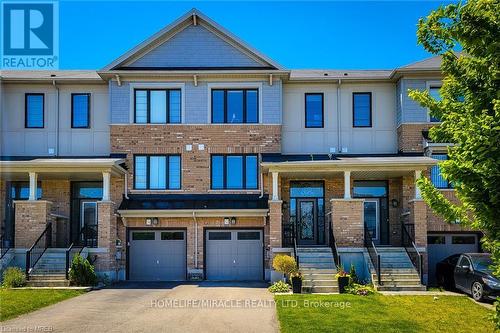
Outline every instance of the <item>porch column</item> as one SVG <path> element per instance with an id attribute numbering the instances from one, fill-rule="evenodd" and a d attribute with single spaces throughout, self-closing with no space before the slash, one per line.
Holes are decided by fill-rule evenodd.
<path id="1" fill-rule="evenodd" d="M 102 201 L 109 201 L 110 199 L 110 184 L 111 176 L 110 172 L 103 172 L 103 194 Z"/>
<path id="2" fill-rule="evenodd" d="M 350 179 L 351 171 L 344 171 L 344 199 L 351 199 L 351 194 Z"/>
<path id="3" fill-rule="evenodd" d="M 362 248 L 364 245 L 364 212 L 363 207 L 364 203 L 364 199 L 330 199 L 331 206 L 332 218 L 331 217 L 332 224 L 332 228 L 336 243 L 338 247 L 347 247 Z"/>
<path id="4" fill-rule="evenodd" d="M 282 247 L 282 200 L 270 200 L 269 203 L 269 242 L 271 250 L 274 248 L 278 248 Z"/>
<path id="5" fill-rule="evenodd" d="M 45 229 L 48 223 L 52 223 L 54 229 L 54 219 L 51 214 L 52 208 L 52 202 L 45 200 L 40 200 L 36 201 L 32 200 L 14 200 L 15 214 L 15 246 L 18 248 L 30 248 Z"/>
<path id="6" fill-rule="evenodd" d="M 272 172 L 272 199 L 273 201 L 277 201 L 279 200 L 278 179 L 279 173 L 277 172 Z"/>
<path id="7" fill-rule="evenodd" d="M 34 201 L 37 200 L 37 178 L 38 176 L 36 172 L 29 172 L 29 199 L 30 201 Z"/>
<path id="8" fill-rule="evenodd" d="M 414 171 L 415 183 L 415 199 L 421 199 L 421 192 L 419 188 L 416 183 L 417 181 L 421 176 L 421 170 L 416 170 Z"/>

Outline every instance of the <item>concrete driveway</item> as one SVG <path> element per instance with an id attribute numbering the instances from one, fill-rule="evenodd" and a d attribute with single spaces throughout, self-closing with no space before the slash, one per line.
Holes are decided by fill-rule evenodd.
<path id="1" fill-rule="evenodd" d="M 36 331 L 37 327 L 46 327 L 46 331 L 61 332 L 83 332 L 87 333 L 102 332 L 255 332 L 278 332 L 278 324 L 272 295 L 267 290 L 265 284 L 251 283 L 234 283 L 202 282 L 185 284 L 161 283 L 124 283 L 105 289 L 93 291 L 5 322 L 0 323 L 0 331 Z"/>

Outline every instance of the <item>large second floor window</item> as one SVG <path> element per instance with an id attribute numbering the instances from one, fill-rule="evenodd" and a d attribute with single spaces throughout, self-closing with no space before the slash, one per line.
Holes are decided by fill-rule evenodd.
<path id="1" fill-rule="evenodd" d="M 305 128 L 324 128 L 324 119 L 323 121 L 324 113 L 324 106 L 323 99 L 324 97 L 323 93 L 305 93 Z"/>
<path id="2" fill-rule="evenodd" d="M 72 128 L 90 128 L 90 94 L 86 93 L 75 93 L 71 95 L 72 100 L 71 103 L 71 119 L 72 125 L 71 123 Z"/>
<path id="3" fill-rule="evenodd" d="M 181 189 L 181 155 L 134 155 L 134 188 L 141 190 L 151 189 L 152 190 L 164 190 Z"/>
<path id="4" fill-rule="evenodd" d="M 353 93 L 353 127 L 372 127 L 372 96 L 371 92 L 361 92 L 359 93 Z"/>
<path id="5" fill-rule="evenodd" d="M 135 89 L 135 123 L 143 124 L 146 123 L 160 124 L 173 123 L 181 123 L 181 89 Z"/>
<path id="6" fill-rule="evenodd" d="M 25 95 L 25 128 L 44 128 L 44 93 L 30 93 Z"/>
<path id="7" fill-rule="evenodd" d="M 259 123 L 258 96 L 258 89 L 212 89 L 212 123 Z"/>
<path id="8" fill-rule="evenodd" d="M 433 184 L 436 188 L 443 189 L 448 189 L 453 188 L 450 182 L 443 178 L 440 168 L 437 164 L 431 168 L 431 180 Z M 442 161 L 443 160 L 447 160 L 448 158 L 446 154 L 434 154 L 433 153 L 432 158 Z"/>
<path id="9" fill-rule="evenodd" d="M 429 89 L 429 93 L 435 100 L 440 101 L 441 99 L 440 91 L 441 87 L 439 86 L 430 86 Z M 434 117 L 431 115 L 429 115 L 429 121 L 432 122 L 439 122 L 442 121 L 438 118 Z"/>
<path id="10" fill-rule="evenodd" d="M 211 160 L 211 189 L 258 189 L 258 170 L 257 155 L 212 155 Z"/>

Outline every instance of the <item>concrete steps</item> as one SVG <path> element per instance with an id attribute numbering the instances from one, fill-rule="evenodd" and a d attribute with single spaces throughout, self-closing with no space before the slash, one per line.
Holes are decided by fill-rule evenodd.
<path id="1" fill-rule="evenodd" d="M 64 287 L 69 286 L 69 282 L 66 278 L 65 274 L 66 266 L 66 249 L 52 248 L 48 248 L 38 261 L 33 269 L 27 282 L 27 286 L 32 287 Z"/>
<path id="2" fill-rule="evenodd" d="M 332 253 L 330 248 L 321 247 L 317 248 L 297 248 L 297 255 L 299 258 L 299 268 L 302 275 L 302 293 L 338 293 L 338 282 L 335 276 L 337 272 Z"/>
<path id="3" fill-rule="evenodd" d="M 400 247 L 381 247 L 376 249 L 379 253 L 381 258 L 381 283 L 379 286 L 376 274 L 372 274 L 372 279 L 377 290 L 382 291 L 425 291 L 426 287 L 422 285 L 417 271 L 413 265 L 404 248 Z"/>

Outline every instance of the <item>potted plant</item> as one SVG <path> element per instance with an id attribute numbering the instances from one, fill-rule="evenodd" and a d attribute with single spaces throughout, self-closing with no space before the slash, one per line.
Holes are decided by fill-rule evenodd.
<path id="1" fill-rule="evenodd" d="M 291 273 L 297 270 L 297 266 L 296 262 L 294 258 L 288 255 L 279 254 L 274 257 L 273 262 L 273 268 L 277 271 L 283 273 L 283 274 L 285 278 L 289 278 Z"/>
<path id="2" fill-rule="evenodd" d="M 344 270 L 343 266 L 339 265 L 341 266 L 338 266 L 338 271 L 336 275 L 334 276 L 338 279 L 339 293 L 346 293 L 346 287 L 348 287 L 350 279 L 350 277 L 348 273 Z"/>
<path id="3" fill-rule="evenodd" d="M 294 294 L 300 294 L 302 289 L 302 275 L 299 271 L 295 271 L 291 273 L 290 274 L 290 278 L 292 285 L 292 289 Z"/>

